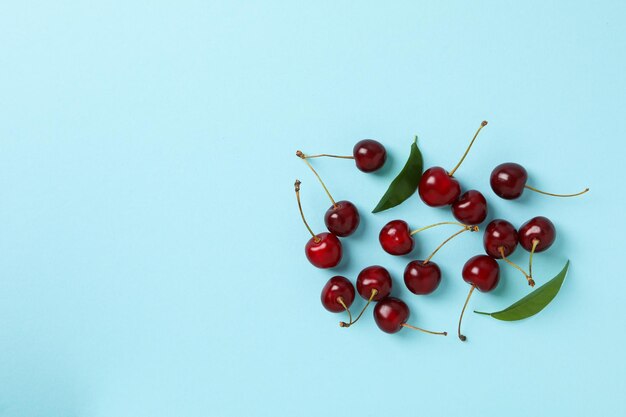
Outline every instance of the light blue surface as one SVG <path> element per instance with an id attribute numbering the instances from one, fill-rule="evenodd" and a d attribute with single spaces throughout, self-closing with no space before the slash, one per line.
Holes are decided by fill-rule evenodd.
<path id="1" fill-rule="evenodd" d="M 0 18 L 0 416 L 431 416 L 626 416 L 625 377 L 624 181 L 626 8 L 623 2 L 379 2 L 74 2 L 4 2 Z M 482 119 L 490 122 L 457 175 L 464 187 L 483 190 L 494 216 L 509 218 L 516 226 L 536 214 L 552 217 L 560 234 L 552 250 L 535 258 L 540 283 L 557 273 L 568 258 L 573 262 L 569 276 L 555 302 L 535 318 L 511 324 L 469 313 L 464 328 L 469 340 L 463 345 L 453 334 L 468 287 L 459 276 L 465 259 L 482 251 L 480 234 L 463 235 L 435 256 L 445 275 L 439 291 L 427 297 L 410 296 L 400 277 L 407 259 L 385 255 L 376 242 L 381 225 L 398 217 L 417 227 L 452 218 L 447 210 L 426 208 L 415 195 L 401 207 L 375 215 L 369 213 L 407 157 L 412 136 L 419 133 L 426 164 L 453 167 Z M 308 236 L 298 216 L 292 185 L 296 176 L 302 180 L 302 203 L 315 230 L 323 231 L 322 215 L 330 202 L 294 151 L 346 153 L 362 137 L 377 138 L 386 145 L 391 159 L 381 174 L 364 175 L 347 160 L 315 160 L 334 197 L 354 201 L 364 216 L 358 234 L 344 241 L 348 256 L 337 272 L 353 279 L 361 268 L 378 262 L 392 270 L 395 294 L 406 299 L 412 309 L 411 324 L 451 332 L 447 339 L 406 331 L 391 336 L 378 331 L 369 311 L 358 326 L 345 330 L 336 325 L 344 316 L 327 313 L 319 303 L 319 290 L 333 273 L 312 268 L 302 254 Z M 589 185 L 591 192 L 583 198 L 564 201 L 530 194 L 512 203 L 495 198 L 487 183 L 493 166 L 511 159 L 528 167 L 531 185 L 556 192 L 574 192 Z M 503 283 L 493 294 L 476 294 L 469 307 L 490 310 L 503 308 L 529 291 L 521 275 L 503 265 Z M 416 256 L 423 257 L 453 230 L 445 227 L 419 235 Z M 527 254 L 519 250 L 512 259 L 524 264 Z"/>

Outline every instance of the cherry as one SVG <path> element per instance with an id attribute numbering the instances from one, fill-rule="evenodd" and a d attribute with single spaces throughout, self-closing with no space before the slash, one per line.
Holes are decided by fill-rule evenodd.
<path id="1" fill-rule="evenodd" d="M 528 274 L 532 279 L 532 265 L 533 253 L 540 252 L 547 250 L 554 242 L 556 238 L 556 230 L 554 225 L 547 217 L 539 216 L 531 219 L 522 225 L 519 232 L 520 244 L 524 249 L 530 252 L 529 261 L 529 269 Z"/>
<path id="2" fill-rule="evenodd" d="M 432 261 L 426 262 L 418 260 L 415 260 L 408 263 L 404 272 L 404 281 L 408 289 L 414 294 L 423 295 L 429 294 L 435 291 L 441 282 L 441 271 L 438 265 Z"/>
<path id="3" fill-rule="evenodd" d="M 322 179 L 303 154 L 297 150 L 297 155 L 302 158 L 316 176 L 332 203 L 331 207 L 327 210 L 324 217 L 326 226 L 330 232 L 337 236 L 346 237 L 354 233 L 358 227 L 360 220 L 360 215 L 355 205 L 349 201 L 345 200 L 336 202 L 325 185 Z"/>
<path id="4" fill-rule="evenodd" d="M 410 315 L 410 311 L 406 303 L 397 298 L 391 297 L 386 297 L 377 303 L 374 309 L 374 318 L 376 323 L 381 330 L 387 333 L 396 333 L 405 327 L 432 334 L 446 336 L 448 332 L 434 332 L 416 327 L 410 325 L 406 323 Z"/>
<path id="5" fill-rule="evenodd" d="M 467 297 L 460 316 L 458 326 L 458 336 L 461 341 L 468 339 L 461 333 L 461 325 L 465 309 L 475 288 L 482 292 L 488 292 L 496 288 L 499 282 L 499 268 L 498 264 L 492 257 L 485 255 L 478 255 L 469 259 L 465 264 L 462 270 L 462 279 L 471 285 L 469 293 Z"/>
<path id="6" fill-rule="evenodd" d="M 357 278 L 357 291 L 364 299 L 369 300 L 378 301 L 387 296 L 391 293 L 392 285 L 392 278 L 388 271 L 382 266 L 375 265 L 364 268 L 359 274 Z"/>
<path id="7" fill-rule="evenodd" d="M 500 219 L 495 219 L 487 225 L 483 238 L 483 242 L 486 253 L 490 256 L 497 259 L 501 259 L 521 272 L 526 278 L 531 288 L 535 283 L 530 274 L 525 272 L 522 268 L 507 258 L 510 255 L 514 252 L 517 246 L 519 239 L 518 233 L 513 225 L 508 221 Z"/>
<path id="8" fill-rule="evenodd" d="M 483 194 L 476 190 L 468 190 L 459 197 L 459 199 L 452 204 L 452 212 L 454 216 L 459 222 L 470 225 L 477 225 L 481 223 L 486 219 L 488 210 L 487 207 L 487 202 Z"/>
<path id="9" fill-rule="evenodd" d="M 432 207 L 439 207 L 452 204 L 458 199 L 461 192 L 460 184 L 453 176 L 464 160 L 482 128 L 487 125 L 487 121 L 483 121 L 478 129 L 461 159 L 455 167 L 449 173 L 443 167 L 433 167 L 426 170 L 422 175 L 418 188 L 418 192 L 422 200 L 428 205 Z"/>
<path id="10" fill-rule="evenodd" d="M 376 171 L 384 165 L 386 161 L 386 150 L 384 146 L 376 140 L 369 139 L 365 139 L 356 143 L 353 149 L 353 156 L 345 156 L 328 154 L 306 155 L 300 151 L 297 151 L 296 155 L 304 159 L 309 159 L 321 157 L 328 157 L 344 159 L 354 159 L 358 169 L 364 172 L 368 173 Z"/>
<path id="11" fill-rule="evenodd" d="M 321 294 L 321 301 L 323 306 L 330 312 L 337 313 L 347 311 L 352 304 L 355 298 L 355 289 L 351 282 L 346 278 L 342 276 L 335 276 L 330 278 L 323 288 Z"/>
<path id="12" fill-rule="evenodd" d="M 295 191 L 299 210 L 303 221 L 309 232 L 312 236 L 305 245 L 305 254 L 310 263 L 319 268 L 332 268 L 338 265 L 342 258 L 342 245 L 338 238 L 333 234 L 325 232 L 315 235 L 305 219 L 300 200 L 299 192 L 301 181 L 295 180 Z"/>
<path id="13" fill-rule="evenodd" d="M 574 197 L 588 192 L 589 188 L 574 194 L 557 194 L 545 192 L 537 189 L 526 184 L 528 177 L 526 169 L 522 166 L 516 163 L 509 162 L 501 164 L 495 167 L 490 176 L 490 184 L 495 194 L 504 199 L 516 199 L 521 196 L 525 188 L 546 195 L 558 197 Z"/>

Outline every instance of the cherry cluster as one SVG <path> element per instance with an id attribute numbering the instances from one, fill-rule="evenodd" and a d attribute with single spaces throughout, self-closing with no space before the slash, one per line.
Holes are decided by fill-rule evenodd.
<path id="1" fill-rule="evenodd" d="M 436 248 L 425 260 L 410 260 L 404 271 L 404 283 L 413 294 L 424 295 L 434 293 L 442 279 L 441 268 L 431 259 L 446 243 L 464 232 L 478 232 L 488 213 L 487 200 L 479 190 L 468 190 L 461 194 L 461 185 L 454 175 L 464 160 L 482 128 L 488 124 L 483 121 L 457 165 L 450 172 L 439 166 L 429 168 L 423 173 L 417 188 L 421 200 L 430 207 L 449 207 L 456 221 L 447 221 L 411 230 L 407 222 L 399 219 L 388 222 L 379 233 L 379 242 L 384 251 L 394 256 L 407 255 L 414 251 L 416 234 L 437 226 L 452 225 L 461 228 Z M 518 230 L 505 219 L 493 219 L 485 228 L 483 242 L 485 253 L 471 257 L 463 266 L 462 277 L 471 287 L 459 317 L 458 336 L 463 342 L 467 338 L 460 332 L 464 313 L 473 291 L 490 292 L 498 286 L 500 275 L 498 260 L 502 260 L 522 273 L 531 287 L 535 285 L 532 270 L 533 254 L 547 250 L 556 240 L 556 228 L 547 217 L 537 216 L 522 224 Z M 447 332 L 433 332 L 407 324 L 410 312 L 406 302 L 391 296 L 392 280 L 390 273 L 382 266 L 374 265 L 361 270 L 356 281 L 356 291 L 351 281 L 342 276 L 333 276 L 322 289 L 321 304 L 330 312 L 348 312 L 349 322 L 340 322 L 341 327 L 349 327 L 358 321 L 371 302 L 375 302 L 374 319 L 380 329 L 388 333 L 395 333 L 405 327 L 437 335 L 447 335 Z M 305 246 L 305 254 L 310 263 L 319 268 L 333 268 L 340 263 L 343 253 L 342 244 L 338 237 L 346 238 L 356 231 L 360 222 L 360 215 L 355 205 L 347 200 L 335 201 L 322 180 L 308 160 L 319 157 L 354 159 L 357 168 L 364 172 L 373 172 L 381 168 L 386 160 L 386 149 L 378 141 L 368 139 L 358 142 L 354 147 L 352 157 L 326 154 L 306 155 L 298 150 L 296 154 L 308 165 L 322 185 L 332 204 L 323 217 L 329 232 L 314 234 L 306 221 L 300 201 L 300 181 L 296 179 L 295 190 L 299 209 L 304 223 L 312 236 Z M 493 169 L 490 178 L 490 185 L 496 195 L 507 200 L 519 198 L 525 189 L 556 197 L 572 197 L 586 193 L 588 189 L 576 194 L 558 194 L 548 193 L 527 185 L 528 173 L 520 164 L 504 163 Z M 528 272 L 508 258 L 519 245 L 530 253 Z M 357 293 L 368 302 L 354 320 L 350 308 Z"/>

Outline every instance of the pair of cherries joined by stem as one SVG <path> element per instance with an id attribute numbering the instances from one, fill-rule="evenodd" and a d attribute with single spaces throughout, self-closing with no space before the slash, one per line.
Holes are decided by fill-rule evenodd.
<path id="1" fill-rule="evenodd" d="M 486 253 L 490 256 L 497 259 L 501 259 L 521 272 L 526 278 L 531 287 L 535 285 L 532 273 L 532 265 L 533 253 L 542 252 L 550 248 L 556 239 L 556 229 L 553 223 L 547 217 L 539 216 L 531 219 L 524 223 L 517 232 L 515 228 L 510 222 L 500 219 L 496 219 L 492 221 L 487 225 L 483 238 L 483 242 Z M 529 261 L 529 268 L 527 272 L 507 258 L 515 251 L 518 243 L 527 251 L 530 252 Z"/>

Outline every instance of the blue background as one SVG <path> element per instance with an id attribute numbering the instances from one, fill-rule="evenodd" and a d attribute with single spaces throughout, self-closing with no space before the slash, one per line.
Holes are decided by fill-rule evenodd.
<path id="1" fill-rule="evenodd" d="M 26 1 L 1 4 L 0 18 L 0 416 L 167 416 L 472 415 L 493 416 L 562 415 L 625 416 L 625 281 L 623 275 L 624 231 L 624 179 L 626 5 L 622 2 L 488 1 L 478 2 L 229 2 Z M 469 341 L 461 344 L 453 334 L 468 287 L 459 276 L 465 259 L 482 251 L 481 234 L 464 234 L 436 255 L 445 279 L 434 295 L 416 298 L 405 289 L 400 275 L 409 258 L 394 258 L 381 251 L 376 236 L 384 222 L 400 217 L 416 227 L 452 218 L 448 210 L 428 208 L 415 196 L 398 208 L 375 215 L 368 214 L 405 161 L 413 135 L 418 133 L 426 164 L 453 167 L 482 119 L 490 120 L 457 176 L 464 187 L 481 189 L 490 201 L 490 217 L 505 217 L 517 225 L 538 214 L 552 217 L 559 233 L 553 249 L 536 257 L 537 280 L 542 284 L 572 259 L 570 274 L 555 302 L 532 319 L 509 324 L 469 313 L 463 326 Z M 385 143 L 390 158 L 382 173 L 363 174 L 348 160 L 315 160 L 334 197 L 353 201 L 362 212 L 362 226 L 353 238 L 345 239 L 346 259 L 336 271 L 354 280 L 360 268 L 378 263 L 389 268 L 395 280 L 394 294 L 408 300 L 412 324 L 453 333 L 445 339 L 406 330 L 393 336 L 379 332 L 369 311 L 358 325 L 344 330 L 336 325 L 344 316 L 327 313 L 319 303 L 319 291 L 334 272 L 314 269 L 302 255 L 307 235 L 298 215 L 292 185 L 296 176 L 302 180 L 302 201 L 314 230 L 323 231 L 322 215 L 330 203 L 295 151 L 349 153 L 356 141 L 369 136 Z M 528 168 L 531 185 L 555 192 L 574 192 L 588 185 L 592 191 L 580 199 L 560 200 L 527 193 L 517 202 L 496 199 L 487 182 L 492 167 L 504 161 L 517 161 Z M 469 309 L 500 310 L 529 291 L 521 274 L 503 265 L 502 284 L 490 294 L 475 293 Z M 454 230 L 440 227 L 420 235 L 414 257 L 423 257 Z M 519 250 L 512 259 L 525 264 L 527 254 Z"/>

